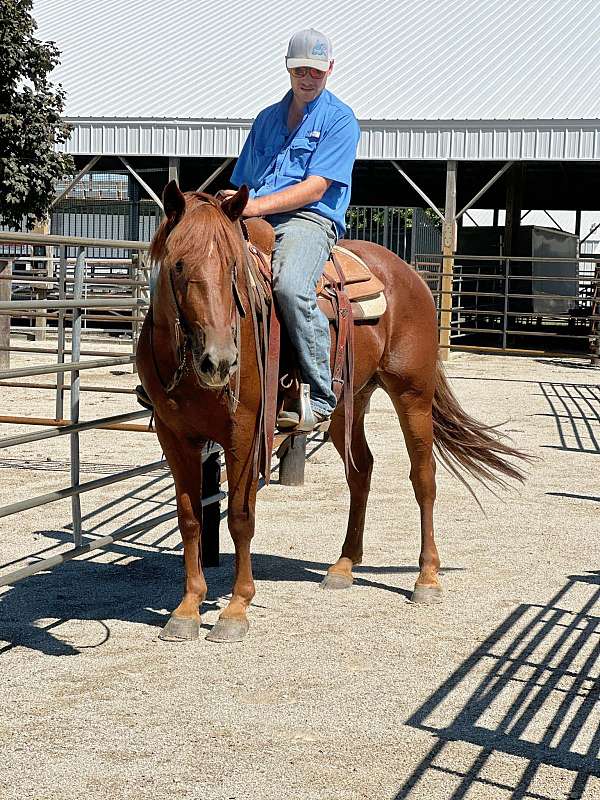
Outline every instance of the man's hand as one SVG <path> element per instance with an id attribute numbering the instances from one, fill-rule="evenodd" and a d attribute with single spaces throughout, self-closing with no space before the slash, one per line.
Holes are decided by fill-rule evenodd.
<path id="1" fill-rule="evenodd" d="M 242 214 L 243 217 L 255 217 L 264 215 L 260 198 L 250 198 L 247 203 Z"/>

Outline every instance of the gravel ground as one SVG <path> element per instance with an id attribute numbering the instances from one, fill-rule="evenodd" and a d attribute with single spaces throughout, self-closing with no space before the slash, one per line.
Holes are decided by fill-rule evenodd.
<path id="1" fill-rule="evenodd" d="M 393 409 L 383 393 L 374 395 L 367 430 L 376 462 L 366 532 L 365 561 L 352 590 L 323 593 L 317 585 L 327 565 L 338 556 L 346 521 L 347 497 L 342 465 L 330 444 L 316 448 L 310 457 L 303 489 L 274 484 L 260 491 L 254 563 L 258 588 L 245 643 L 221 647 L 204 641 L 176 645 L 160 642 L 156 635 L 180 597 L 182 548 L 172 523 L 154 527 L 150 532 L 0 590 L 0 658 L 3 700 L 0 721 L 0 796 L 3 800 L 142 799 L 246 800 L 477 799 L 597 800 L 600 796 L 600 627 L 599 525 L 600 371 L 579 360 L 525 359 L 456 354 L 447 369 L 464 408 L 487 423 L 500 423 L 519 447 L 538 455 L 525 486 L 497 498 L 482 491 L 485 517 L 458 481 L 438 470 L 437 539 L 444 568 L 445 601 L 441 606 L 421 607 L 407 602 L 418 569 L 418 511 L 408 479 L 408 460 Z M 168 475 L 158 472 L 82 496 L 85 532 L 90 539 L 175 507 Z M 3 573 L 69 547 L 69 500 L 2 519 L 0 554 Z M 69 485 L 68 444 L 65 437 L 1 451 L 0 468 L 4 504 Z M 82 481 L 155 460 L 161 455 L 153 434 L 91 431 L 82 435 Z M 221 567 L 206 571 L 210 590 L 202 617 L 208 630 L 231 587 L 232 547 L 223 525 Z M 53 415 L 52 391 L 3 388 L 2 414 Z M 83 418 L 135 409 L 132 396 L 85 393 Z M 84 374 L 86 383 L 133 387 L 136 378 L 126 367 Z M 34 361 L 26 355 L 13 357 L 14 367 Z M 26 429 L 5 424 L 4 435 Z"/>

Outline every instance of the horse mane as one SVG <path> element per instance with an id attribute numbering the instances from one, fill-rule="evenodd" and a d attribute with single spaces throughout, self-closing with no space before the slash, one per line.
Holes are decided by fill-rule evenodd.
<path id="1" fill-rule="evenodd" d="M 167 241 L 172 232 L 180 233 L 181 237 L 178 243 L 185 250 L 193 250 L 200 253 L 207 252 L 211 244 L 216 243 L 219 252 L 230 251 L 238 252 L 241 246 L 241 239 L 235 234 L 235 227 L 221 210 L 219 201 L 209 194 L 194 191 L 184 193 L 186 201 L 184 212 L 178 221 L 174 222 L 166 217 L 161 222 L 153 237 L 149 251 L 150 261 L 158 269 L 165 255 Z M 184 221 L 189 224 L 182 225 Z"/>

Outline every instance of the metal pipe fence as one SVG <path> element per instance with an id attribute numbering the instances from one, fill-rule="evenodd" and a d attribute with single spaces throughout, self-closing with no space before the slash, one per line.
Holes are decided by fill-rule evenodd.
<path id="1" fill-rule="evenodd" d="M 600 356 L 600 339 L 598 335 L 598 324 L 600 320 L 600 259 L 585 257 L 573 259 L 533 256 L 498 256 L 464 255 L 441 256 L 437 254 L 418 255 L 415 266 L 430 287 L 440 310 L 442 264 L 445 257 L 453 262 L 452 311 L 450 330 L 450 349 L 492 352 L 532 352 L 537 340 L 539 351 L 569 356 L 589 355 L 593 363 L 598 363 Z"/>
<path id="2" fill-rule="evenodd" d="M 5 363 L 0 372 L 0 385 L 50 388 L 55 392 L 55 419 L 30 418 L 31 425 L 46 424 L 46 429 L 0 438 L 0 449 L 68 436 L 70 441 L 70 485 L 51 492 L 28 498 L 0 507 L 0 517 L 6 517 L 67 498 L 71 500 L 71 522 L 74 547 L 69 551 L 4 575 L 0 579 L 0 586 L 7 585 L 133 534 L 173 518 L 176 512 L 154 516 L 142 523 L 93 541 L 83 543 L 80 495 L 166 467 L 165 461 L 156 462 L 116 472 L 108 476 L 82 483 L 80 479 L 80 433 L 95 429 L 137 430 L 127 422 L 150 417 L 150 411 L 140 410 L 80 421 L 81 392 L 87 390 L 112 392 L 114 387 L 81 386 L 80 378 L 82 371 L 134 364 L 138 332 L 148 300 L 145 288 L 145 256 L 150 245 L 146 242 L 100 240 L 46 235 L 0 232 L 0 247 L 8 245 L 20 254 L 5 256 L 3 260 L 14 262 L 20 257 L 28 260 L 20 272 L 1 275 L 9 287 L 13 281 L 34 287 L 31 298 L 23 299 L 0 299 L 0 316 L 18 317 L 25 313 L 49 319 L 49 312 L 54 311 L 56 347 L 20 347 L 11 345 L 9 328 L 0 333 L 0 352 L 8 356 L 12 353 L 55 356 L 56 362 L 11 368 Z M 129 311 L 131 354 L 101 353 L 102 357 L 82 360 L 83 355 L 98 355 L 97 351 L 82 348 L 86 309 Z M 115 248 L 133 250 L 135 254 L 126 264 L 127 277 L 98 274 L 97 269 L 92 269 L 86 255 L 87 249 L 101 247 L 105 252 Z M 57 248 L 56 255 L 47 258 L 42 272 L 33 264 L 39 257 L 30 255 L 33 245 L 44 245 L 45 249 Z M 14 379 L 56 374 L 56 382 L 48 384 L 29 383 Z M 226 495 L 218 487 L 202 500 L 203 506 L 218 504 Z M 220 447 L 204 448 L 202 462 L 220 460 Z M 98 286 L 127 291 L 129 296 L 115 297 L 112 291 L 95 297 L 94 291 Z M 70 420 L 64 420 L 64 394 L 69 391 Z M 27 424 L 27 417 L 3 417 L 0 421 Z M 67 256 L 67 248 L 75 248 L 76 257 L 71 265 Z M 65 372 L 70 374 L 70 384 L 64 383 Z M 71 347 L 67 349 L 67 330 L 70 334 Z M 35 296 L 40 286 L 44 296 Z M 124 259 L 117 259 L 121 269 Z M 119 391 L 132 392 L 121 387 Z"/>
<path id="3" fill-rule="evenodd" d="M 0 507 L 0 518 L 70 497 L 74 547 L 70 551 L 1 577 L 0 587 L 175 517 L 175 512 L 161 515 L 92 542 L 82 542 L 80 495 L 160 468 L 159 461 L 81 484 L 80 478 L 80 433 L 99 428 L 123 429 L 130 420 L 146 418 L 150 412 L 138 411 L 80 421 L 81 394 L 85 391 L 133 391 L 127 387 L 81 386 L 82 371 L 134 364 L 138 335 L 148 303 L 146 258 L 149 242 L 0 232 L 0 248 L 11 247 L 15 254 L 0 256 L 0 262 L 23 262 L 17 270 L 0 271 L 0 320 L 30 316 L 45 323 L 34 328 L 17 327 L 12 330 L 32 332 L 36 340 L 55 336 L 56 348 L 12 346 L 9 330 L 0 326 L 0 356 L 16 353 L 54 356 L 56 362 L 11 368 L 5 361 L 0 370 L 0 385 L 52 389 L 55 394 L 55 415 L 49 429 L 0 438 L 0 449 L 68 435 L 70 439 L 70 485 L 55 491 Z M 575 260 L 560 258 L 453 255 L 454 261 L 450 349 L 516 353 L 549 353 L 546 343 L 553 342 L 552 354 L 557 354 L 557 341 L 567 355 L 589 354 L 593 363 L 600 363 L 600 259 L 592 256 Z M 401 215 L 383 207 L 365 207 L 362 219 L 358 210 L 356 226 L 349 228 L 351 238 L 363 231 L 363 238 L 370 238 L 408 258 L 406 227 Z M 92 314 L 101 310 L 123 315 L 120 324 L 131 345 L 130 356 L 84 348 L 84 337 L 93 337 L 85 322 L 111 320 L 110 314 Z M 439 306 L 443 257 L 432 246 L 431 255 L 415 253 L 412 262 L 430 286 Z M 11 285 L 29 286 L 30 297 L 9 299 Z M 204 505 L 219 503 L 225 493 L 216 490 L 203 500 Z M 27 382 L 20 380 L 55 374 L 54 383 Z M 105 258 L 94 260 L 88 257 L 91 248 L 101 248 Z M 203 453 L 203 460 L 219 458 L 217 447 Z M 50 255 L 44 257 L 33 255 L 33 246 L 43 246 Z M 65 393 L 69 392 L 70 420 L 64 420 Z M 118 257 L 110 259 L 111 248 L 120 251 Z M 45 424 L 40 418 L 31 420 L 32 425 Z M 535 341 L 544 343 L 539 351 L 534 349 Z M 125 250 L 132 255 L 128 260 L 120 256 Z M 70 373 L 70 383 L 65 382 L 65 373 Z M 68 248 L 77 255 L 69 259 Z"/>

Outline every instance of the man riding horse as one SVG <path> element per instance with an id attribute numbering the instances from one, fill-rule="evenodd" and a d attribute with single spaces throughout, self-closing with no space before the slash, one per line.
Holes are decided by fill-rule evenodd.
<path id="1" fill-rule="evenodd" d="M 231 182 L 239 187 L 245 184 L 250 188 L 250 198 L 243 212 L 244 217 L 263 216 L 271 223 L 275 231 L 275 247 L 272 260 L 273 290 L 280 314 L 297 358 L 301 380 L 310 387 L 311 420 L 303 420 L 303 432 L 322 425 L 330 418 L 336 403 L 331 381 L 329 322 L 316 303 L 316 287 L 335 243 L 345 232 L 345 215 L 350 201 L 352 172 L 360 131 L 354 112 L 325 88 L 334 65 L 331 41 L 313 28 L 294 33 L 289 43 L 286 61 L 292 87 L 281 101 L 262 110 L 255 120 L 232 175 Z M 284 407 L 278 417 L 278 427 L 293 428 L 300 422 L 300 414 Z M 220 194 L 232 196 L 235 190 L 228 190 Z"/>

